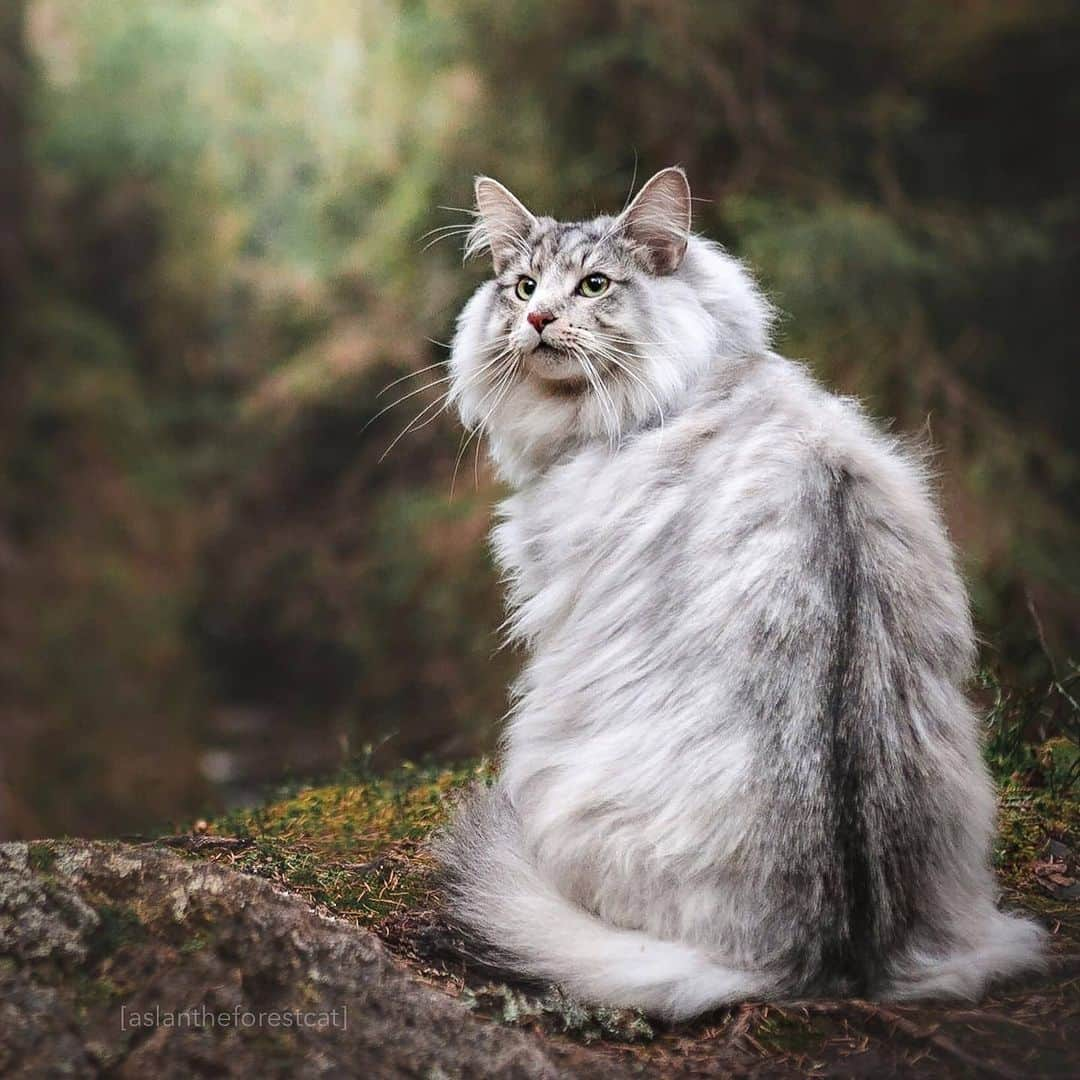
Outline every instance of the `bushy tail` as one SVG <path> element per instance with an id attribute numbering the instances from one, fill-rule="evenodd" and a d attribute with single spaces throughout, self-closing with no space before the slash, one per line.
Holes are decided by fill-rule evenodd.
<path id="1" fill-rule="evenodd" d="M 656 939 L 640 932 L 610 927 L 564 897 L 536 871 L 524 855 L 519 822 L 512 806 L 501 789 L 478 787 L 461 806 L 452 826 L 434 841 L 435 854 L 444 869 L 451 912 L 463 925 L 483 939 L 502 966 L 557 983 L 579 999 L 617 1007 L 637 1007 L 649 1014 L 675 1020 L 691 1017 L 713 1007 L 750 997 L 768 997 L 778 990 L 775 980 L 759 973 L 726 968 L 695 947 Z"/>
<path id="2" fill-rule="evenodd" d="M 998 911 L 989 902 L 968 914 L 968 940 L 960 943 L 946 956 L 931 950 L 912 949 L 894 965 L 894 980 L 881 996 L 893 1000 L 943 998 L 978 999 L 991 981 L 1045 970 L 1048 964 L 1047 935 L 1041 926 L 1024 916 Z"/>

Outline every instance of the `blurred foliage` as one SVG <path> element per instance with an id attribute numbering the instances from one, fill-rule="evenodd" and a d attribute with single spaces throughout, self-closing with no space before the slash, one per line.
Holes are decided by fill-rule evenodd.
<path id="1" fill-rule="evenodd" d="M 483 269 L 461 270 L 455 236 L 425 248 L 428 229 L 464 221 L 474 172 L 497 174 L 540 210 L 576 215 L 621 205 L 634 177 L 677 160 L 695 186 L 697 226 L 748 259 L 784 313 L 779 345 L 905 431 L 926 433 L 938 450 L 943 505 L 965 560 L 989 663 L 1019 697 L 1056 679 L 1049 656 L 1080 655 L 1077 323 L 1072 314 L 1080 264 L 1080 143 L 1080 10 L 1063 0 L 980 0 L 964 5 L 738 0 L 621 0 L 597 9 L 550 1 L 430 0 L 9 0 L 0 19 L 0 296 L 6 328 L 0 383 L 0 835 L 118 830 L 211 805 L 227 790 L 291 769 L 324 770 L 385 735 L 383 755 L 470 755 L 489 747 L 515 657 L 496 651 L 501 600 L 482 538 L 497 488 L 468 454 L 449 497 L 459 434 L 435 409 L 381 461 L 393 438 L 438 395 L 420 376 L 376 397 L 390 381 L 441 361 L 455 313 Z M 1002 770 L 1067 731 L 1041 709 L 1007 718 L 988 701 Z M 411 387 L 420 392 L 383 416 L 378 410 Z"/>

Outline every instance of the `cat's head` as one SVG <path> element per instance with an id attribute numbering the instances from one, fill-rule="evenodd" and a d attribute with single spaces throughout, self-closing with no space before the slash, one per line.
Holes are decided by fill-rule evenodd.
<path id="1" fill-rule="evenodd" d="M 466 245 L 466 255 L 489 251 L 495 276 L 478 289 L 460 315 L 451 356 L 451 396 L 466 426 L 488 436 L 495 461 L 504 477 L 517 484 L 573 445 L 599 439 L 613 446 L 678 409 L 709 366 L 767 349 L 770 309 L 739 264 L 716 245 L 691 235 L 691 195 L 684 172 L 670 167 L 653 176 L 621 214 L 571 224 L 532 214 L 506 187 L 485 176 L 475 181 L 477 219 Z"/>

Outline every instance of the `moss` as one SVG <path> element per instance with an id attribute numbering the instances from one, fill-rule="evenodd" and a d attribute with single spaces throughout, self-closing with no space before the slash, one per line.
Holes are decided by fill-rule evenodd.
<path id="1" fill-rule="evenodd" d="M 431 904 L 433 897 L 430 864 L 421 846 L 425 837 L 445 820 L 453 794 L 472 780 L 490 775 L 490 765 L 485 761 L 453 767 L 405 765 L 386 776 L 345 776 L 337 783 L 302 788 L 264 806 L 231 814 L 211 824 L 211 834 L 251 837 L 253 845 L 238 853 L 212 855 L 240 870 L 259 874 L 304 895 L 333 913 L 370 926 L 391 915 Z"/>
<path id="2" fill-rule="evenodd" d="M 824 1042 L 831 1034 L 816 1018 L 796 1016 L 774 1008 L 764 1010 L 763 1018 L 753 1027 L 752 1038 L 766 1050 L 772 1053 L 797 1056 L 810 1055 L 821 1052 Z"/>
<path id="3" fill-rule="evenodd" d="M 1046 790 L 1033 790 L 1012 782 L 1006 782 L 999 788 L 999 818 L 994 847 L 994 864 L 1004 883 L 1023 892 L 1033 885 L 1030 872 L 1032 863 L 1044 853 L 1049 840 L 1054 839 L 1073 846 L 1080 840 L 1080 801 L 1066 793 L 1056 794 Z"/>
<path id="4" fill-rule="evenodd" d="M 51 842 L 44 841 L 31 843 L 28 847 L 28 863 L 31 869 L 40 873 L 51 873 L 57 859 L 57 854 Z"/>
<path id="5" fill-rule="evenodd" d="M 146 928 L 133 908 L 120 904 L 104 904 L 95 908 L 100 921 L 88 939 L 90 955 L 93 960 L 104 959 L 111 956 L 126 945 L 140 943 L 146 940 L 148 933 Z"/>
<path id="6" fill-rule="evenodd" d="M 124 997 L 124 992 L 109 976 L 96 976 L 80 972 L 75 974 L 70 981 L 76 1006 L 84 1012 L 102 1006 L 106 1006 Z"/>
<path id="7" fill-rule="evenodd" d="M 532 995 L 515 988 L 500 984 L 486 986 L 476 990 L 466 989 L 462 995 L 463 1003 L 470 1009 L 506 1025 L 534 1027 L 549 1033 L 561 1034 L 586 1043 L 601 1040 L 623 1043 L 639 1043 L 653 1041 L 656 1033 L 643 1014 L 636 1010 L 585 1006 L 555 988 L 540 996 Z"/>
<path id="8" fill-rule="evenodd" d="M 426 836 L 445 821 L 455 793 L 473 780 L 491 778 L 491 762 L 480 761 L 450 767 L 406 764 L 387 776 L 347 775 L 328 785 L 299 787 L 262 806 L 232 813 L 210 824 L 210 835 L 247 837 L 254 842 L 240 852 L 209 852 L 207 856 L 274 881 L 334 914 L 375 929 L 393 919 L 438 906 L 431 865 L 422 845 Z M 999 827 L 993 850 L 995 869 L 1015 901 L 1042 911 L 1047 905 L 1031 869 L 1053 838 L 1075 847 L 1080 836 L 1080 803 L 1065 790 L 1032 789 L 1015 780 L 1003 780 L 999 786 Z M 198 936 L 180 946 L 190 951 L 203 947 Z"/>
<path id="9" fill-rule="evenodd" d="M 485 761 L 452 767 L 406 765 L 383 778 L 362 774 L 341 777 L 336 783 L 294 789 L 261 807 L 232 814 L 210 824 L 210 834 L 251 838 L 250 848 L 212 851 L 207 856 L 264 877 L 305 896 L 322 909 L 375 930 L 394 951 L 423 967 L 426 976 L 438 978 L 472 1010 L 496 1022 L 589 1043 L 600 1041 L 634 1046 L 636 1054 L 673 1033 L 655 1030 L 639 1012 L 582 1006 L 556 989 L 534 991 L 522 986 L 478 982 L 479 971 L 462 973 L 456 964 L 447 967 L 441 944 L 446 938 L 432 867 L 422 841 L 446 820 L 456 793 L 471 782 L 492 777 L 491 765 Z M 1043 919 L 1063 942 L 1080 942 L 1080 926 L 1073 905 L 1052 899 L 1042 888 L 1035 872 L 1051 838 L 1075 848 L 1080 832 L 1080 806 L 1065 791 L 1026 787 L 1017 779 L 1000 781 L 1000 830 L 994 845 L 994 860 L 1010 906 L 1028 908 Z M 750 1006 L 704 1018 L 701 1022 L 753 1053 L 778 1055 L 807 1067 L 820 1058 L 830 1041 L 849 1034 L 834 1019 L 768 1006 Z M 185 954 L 206 946 L 202 935 L 195 935 L 180 947 Z"/>
<path id="10" fill-rule="evenodd" d="M 198 952 L 206 948 L 210 945 L 210 939 L 207 934 L 199 932 L 193 935 L 181 944 L 180 949 L 181 954 L 188 955 Z"/>

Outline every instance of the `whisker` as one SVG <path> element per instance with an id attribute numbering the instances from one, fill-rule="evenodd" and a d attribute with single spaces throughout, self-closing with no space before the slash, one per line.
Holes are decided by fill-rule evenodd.
<path id="1" fill-rule="evenodd" d="M 637 150 L 635 146 L 634 151 L 634 164 L 631 181 L 628 190 L 620 215 L 625 212 L 631 201 L 633 195 L 639 163 Z"/>
<path id="2" fill-rule="evenodd" d="M 485 426 L 495 410 L 512 387 L 517 368 L 517 358 L 514 362 L 480 401 L 479 408 L 483 405 L 494 392 L 495 398 L 489 410 L 479 422 L 469 430 L 468 435 L 460 449 L 455 463 L 451 481 L 450 498 L 452 498 L 455 488 L 457 474 L 462 460 L 473 437 L 477 436 L 478 445 Z"/>
<path id="3" fill-rule="evenodd" d="M 450 373 L 437 379 L 432 380 L 399 397 L 379 410 L 361 429 L 361 434 L 384 414 L 405 401 L 429 389 L 454 380 L 454 375 Z M 460 382 L 461 387 L 467 386 L 478 380 L 489 370 L 500 362 L 510 352 L 509 348 L 504 348 L 501 353 L 487 360 L 483 365 Z M 377 394 L 376 398 L 396 384 L 446 363 L 446 361 L 441 361 L 420 371 L 404 376 L 390 384 Z M 448 400 L 452 397 L 455 389 L 453 386 L 447 396 Z"/>
<path id="4" fill-rule="evenodd" d="M 578 360 L 589 384 L 596 396 L 607 426 L 606 421 L 609 416 L 614 419 L 614 424 L 608 428 L 608 436 L 609 444 L 613 443 L 615 431 L 619 431 L 621 440 L 621 425 L 613 403 L 604 390 L 599 372 L 593 366 L 587 354 L 580 347 L 574 346 L 571 350 Z"/>
<path id="5" fill-rule="evenodd" d="M 472 229 L 473 225 L 460 222 L 453 223 L 440 225 L 424 232 L 418 239 L 422 240 L 428 237 L 440 233 Z"/>
<path id="6" fill-rule="evenodd" d="M 638 340 L 605 333 L 601 335 L 604 341 L 612 341 L 629 344 L 648 347 L 664 347 L 668 342 L 644 341 Z"/>
<path id="7" fill-rule="evenodd" d="M 408 373 L 396 379 L 385 386 L 376 394 L 376 398 L 380 397 L 395 386 L 403 382 L 416 377 L 434 369 L 443 366 L 447 361 L 441 360 L 432 364 L 413 372 Z"/>
<path id="8" fill-rule="evenodd" d="M 411 431 L 418 429 L 417 422 L 434 408 L 438 410 L 430 419 L 435 419 L 447 404 L 448 395 L 444 395 L 425 406 L 401 432 L 396 436 L 379 457 L 378 462 L 382 463 L 400 440 Z"/>
<path id="9" fill-rule="evenodd" d="M 595 350 L 631 378 L 652 400 L 655 406 L 659 417 L 661 433 L 660 437 L 662 442 L 665 425 L 664 409 L 652 388 L 648 386 L 647 382 L 627 364 L 622 360 L 641 359 L 615 347 L 609 345 L 607 339 L 595 338 L 591 344 Z"/>
<path id="10" fill-rule="evenodd" d="M 468 428 L 463 436 L 464 441 L 459 447 L 451 480 L 450 497 L 452 498 L 456 482 L 456 476 L 461 462 L 474 435 L 486 420 L 487 415 L 477 425 Z M 504 373 L 484 395 L 478 404 L 478 408 L 482 408 L 484 404 L 502 385 L 504 380 L 508 378 L 509 374 L 513 369 L 513 364 L 508 372 Z"/>
<path id="11" fill-rule="evenodd" d="M 473 230 L 474 226 L 455 226 L 453 230 L 444 232 L 436 236 L 421 248 L 421 253 L 425 252 L 440 242 L 455 236 L 468 236 Z"/>
<path id="12" fill-rule="evenodd" d="M 403 402 L 433 387 L 450 381 L 453 376 L 447 375 L 434 380 L 408 392 L 382 408 L 361 427 L 361 434 L 384 414 Z"/>

